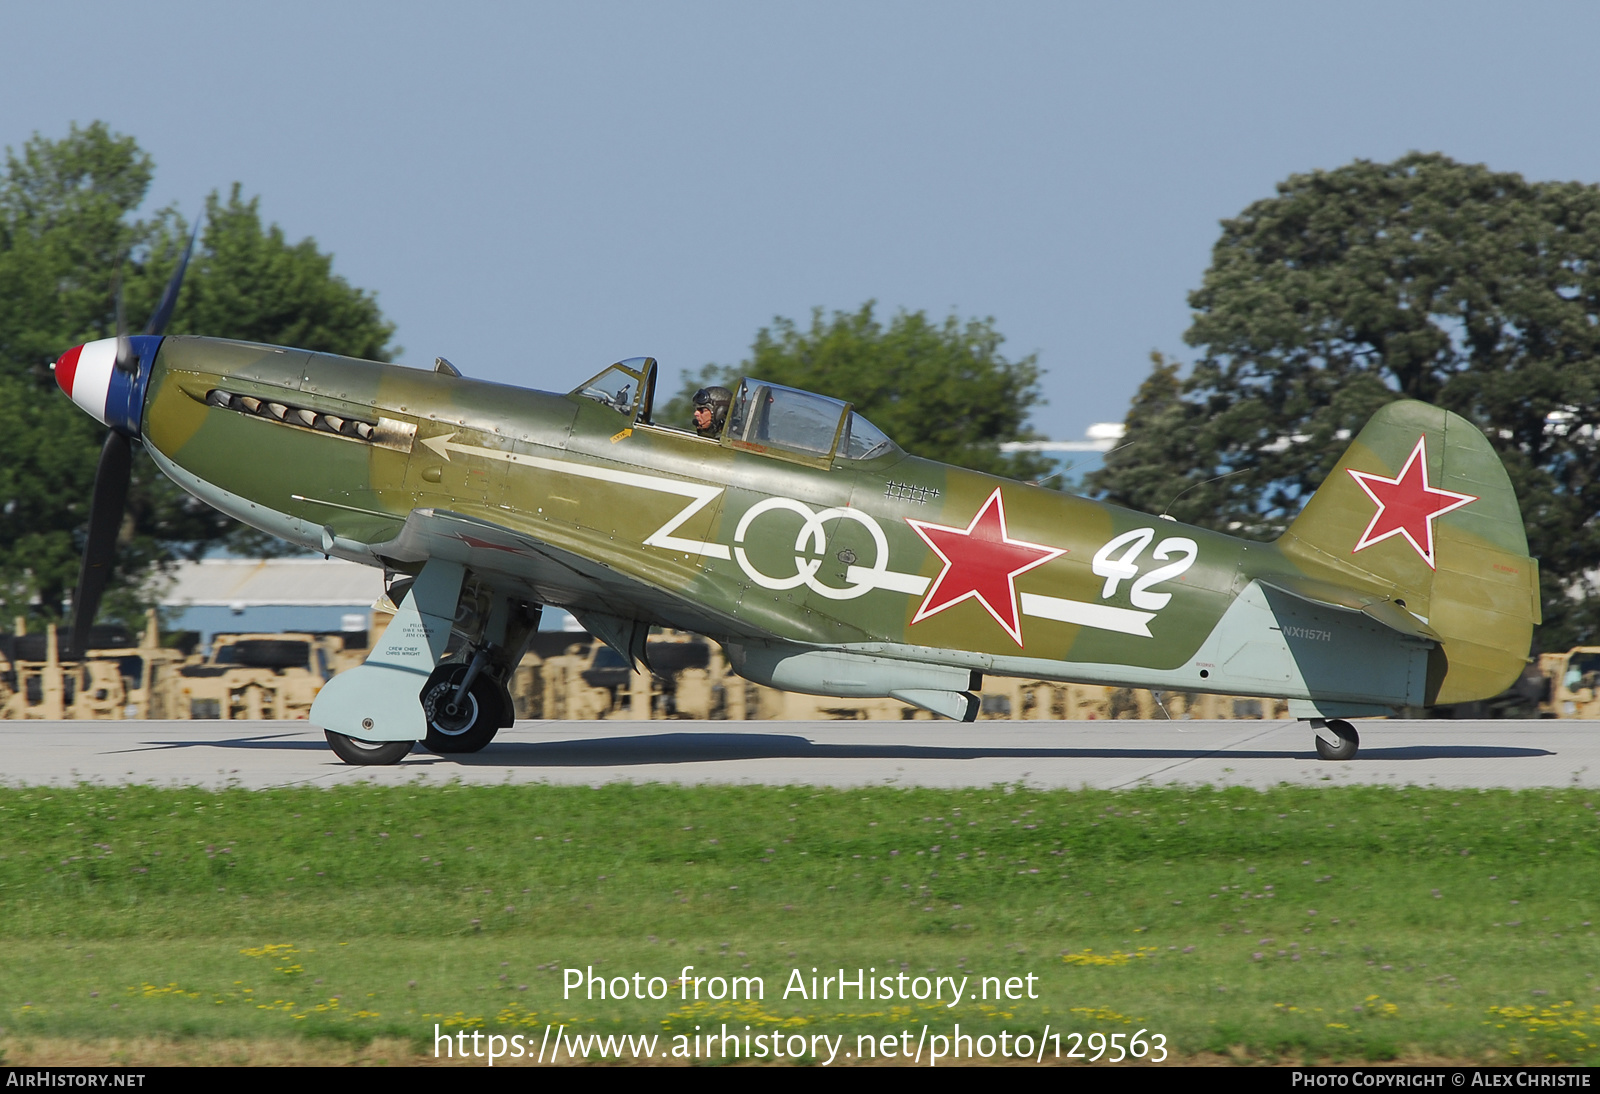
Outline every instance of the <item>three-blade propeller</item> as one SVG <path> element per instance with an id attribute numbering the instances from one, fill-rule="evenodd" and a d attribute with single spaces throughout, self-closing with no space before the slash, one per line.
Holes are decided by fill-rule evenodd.
<path id="1" fill-rule="evenodd" d="M 86 544 L 72 604 L 72 619 L 65 657 L 81 657 L 87 650 L 90 633 L 113 564 L 116 543 L 124 515 L 130 481 L 133 449 L 130 437 L 112 427 L 103 446 L 93 487 Z M 162 335 L 173 312 L 200 227 L 197 223 L 179 263 L 144 331 L 148 335 Z M 117 336 L 115 368 L 135 375 L 141 365 L 125 325 L 120 277 L 115 292 Z"/>

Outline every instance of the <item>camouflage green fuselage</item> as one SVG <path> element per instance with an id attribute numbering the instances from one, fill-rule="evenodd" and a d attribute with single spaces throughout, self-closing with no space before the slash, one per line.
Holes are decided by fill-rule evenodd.
<path id="1" fill-rule="evenodd" d="M 403 367 L 220 340 L 169 337 L 151 375 L 141 432 L 158 464 L 193 493 L 242 520 L 311 548 L 372 565 L 416 569 L 398 543 L 414 510 L 448 511 L 515 533 L 517 541 L 472 541 L 474 568 L 528 599 L 576 610 L 696 630 L 733 646 L 772 645 L 842 650 L 1008 674 L 1357 703 L 1425 702 L 1498 692 L 1526 649 L 1526 629 L 1487 643 L 1499 653 L 1455 685 L 1428 625 L 1431 573 L 1409 584 L 1365 561 L 1392 552 L 1399 568 L 1411 565 L 1399 540 L 1378 544 L 1353 568 L 1332 548 L 1328 560 L 890 451 L 867 459 L 823 458 L 634 420 L 590 398 L 537 392 Z M 1532 560 L 1451 513 L 1437 520 L 1441 553 L 1469 540 L 1491 579 L 1527 603 Z M 1401 605 L 1420 625 L 1373 615 L 1402 594 Z M 282 417 L 237 410 L 241 398 L 283 407 Z M 1404 453 L 1381 452 L 1368 464 L 1394 474 Z M 933 545 L 983 552 L 949 562 Z M 1362 496 L 1338 471 L 1329 488 Z M 1339 596 L 1312 586 L 1337 580 Z"/>

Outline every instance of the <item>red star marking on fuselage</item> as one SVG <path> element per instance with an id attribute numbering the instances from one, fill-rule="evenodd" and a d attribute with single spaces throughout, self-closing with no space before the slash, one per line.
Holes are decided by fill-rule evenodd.
<path id="1" fill-rule="evenodd" d="M 1353 554 L 1396 535 L 1403 536 L 1430 567 L 1436 569 L 1433 533 L 1434 518 L 1479 500 L 1474 496 L 1433 487 L 1428 484 L 1425 436 L 1419 438 L 1399 475 L 1392 479 L 1370 473 L 1347 469 L 1360 487 L 1378 507 L 1370 523 L 1353 549 Z"/>
<path id="2" fill-rule="evenodd" d="M 976 599 L 1021 647 L 1022 643 L 1014 578 L 1068 552 L 1060 549 L 1013 539 L 1008 535 L 1000 487 L 996 488 L 966 528 L 949 527 L 906 518 L 907 522 L 945 563 L 913 619 L 913 624 L 969 598 Z"/>

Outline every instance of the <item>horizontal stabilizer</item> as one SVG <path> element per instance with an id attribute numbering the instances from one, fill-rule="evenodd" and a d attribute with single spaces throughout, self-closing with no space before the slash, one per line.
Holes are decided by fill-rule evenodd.
<path id="1" fill-rule="evenodd" d="M 1275 575 L 1257 579 L 1263 584 L 1310 603 L 1336 610 L 1361 613 L 1392 630 L 1411 638 L 1438 642 L 1441 637 L 1430 626 L 1396 602 L 1367 595 L 1334 583 L 1293 575 Z"/>

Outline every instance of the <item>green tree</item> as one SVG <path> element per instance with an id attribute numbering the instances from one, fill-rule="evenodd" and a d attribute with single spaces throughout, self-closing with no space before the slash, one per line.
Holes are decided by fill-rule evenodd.
<path id="1" fill-rule="evenodd" d="M 1350 438 L 1377 408 L 1397 398 L 1417 398 L 1443 406 L 1477 423 L 1500 452 L 1521 500 L 1532 553 L 1541 560 L 1546 649 L 1595 640 L 1600 600 L 1587 575 L 1600 566 L 1600 332 L 1600 187 L 1577 183 L 1538 183 L 1434 154 L 1411 153 L 1389 165 L 1360 161 L 1335 170 L 1296 175 L 1224 226 L 1201 287 L 1189 297 L 1195 318 L 1185 337 L 1201 354 L 1186 380 L 1164 359 L 1141 390 L 1128 417 L 1128 446 L 1112 454 L 1090 482 L 1112 500 L 1255 538 L 1275 537 L 1334 466 Z"/>
<path id="2" fill-rule="evenodd" d="M 55 142 L 36 135 L 18 152 L 8 149 L 0 189 L 0 602 L 6 616 L 24 614 L 43 620 L 58 619 L 76 579 L 94 473 L 105 430 L 58 393 L 48 365 L 67 347 L 115 333 L 115 284 L 120 280 L 129 329 L 140 330 L 175 268 L 190 228 L 171 208 L 135 219 L 153 176 L 152 162 L 133 140 L 94 122 Z M 236 184 L 226 202 L 214 194 L 207 201 L 204 226 L 169 332 L 211 334 L 388 360 L 393 326 L 384 320 L 373 297 L 331 273 L 331 260 L 308 239 L 291 245 L 277 226 L 262 228 L 256 199 L 244 201 Z M 136 459 L 116 569 L 101 614 L 133 620 L 144 604 L 151 567 L 178 557 L 195 557 L 227 539 L 247 549 L 267 546 L 267 539 L 221 516 L 182 492 L 141 455 Z"/>
<path id="3" fill-rule="evenodd" d="M 1040 371 L 1034 354 L 1012 362 L 999 352 L 1003 340 L 990 319 L 961 322 L 952 314 L 941 323 L 931 322 L 924 312 L 898 312 L 886 327 L 875 317 L 873 301 L 853 313 L 836 312 L 826 320 L 821 309 L 814 309 L 809 329 L 802 330 L 790 319 L 780 318 L 758 332 L 749 358 L 737 366 L 706 365 L 698 374 L 686 375 L 680 393 L 658 414 L 662 421 L 688 423 L 692 393 L 699 387 L 718 383 L 733 389 L 744 375 L 845 400 L 912 454 L 1014 478 L 1031 479 L 1048 472 L 1049 461 L 1029 453 L 1002 453 L 1002 442 L 1039 439 L 1025 424 L 1031 410 L 1043 402 L 1038 385 Z"/>

